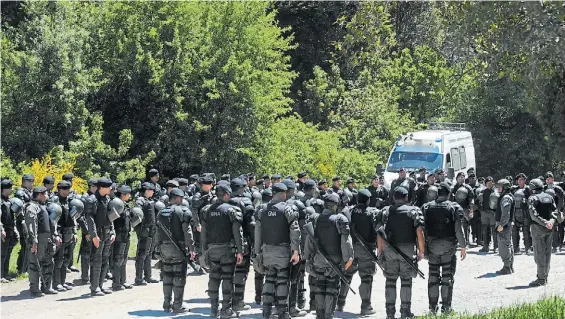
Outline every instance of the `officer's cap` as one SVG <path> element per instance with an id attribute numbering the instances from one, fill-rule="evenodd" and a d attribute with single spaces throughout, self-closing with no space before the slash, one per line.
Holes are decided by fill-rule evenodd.
<path id="1" fill-rule="evenodd" d="M 471 172 L 475 172 L 475 169 L 472 167 L 468 169 L 467 172 L 469 175 Z"/>
<path id="2" fill-rule="evenodd" d="M 451 186 L 446 182 L 442 182 L 441 184 L 440 182 L 439 188 L 443 189 L 444 190 L 448 193 L 450 192 L 451 188 Z M 463 187 L 462 185 L 461 187 Z"/>
<path id="3" fill-rule="evenodd" d="M 112 185 L 112 180 L 106 177 L 102 177 L 98 179 L 97 184 L 98 187 L 111 187 Z"/>
<path id="4" fill-rule="evenodd" d="M 184 197 L 184 191 L 182 189 L 178 188 L 175 188 L 171 190 L 169 194 L 170 194 L 171 197 L 175 196 Z"/>
<path id="5" fill-rule="evenodd" d="M 166 187 L 179 187 L 179 182 L 175 180 L 170 180 L 166 182 Z"/>
<path id="6" fill-rule="evenodd" d="M 150 169 L 148 173 L 149 177 L 159 176 L 157 175 L 159 175 L 159 171 L 157 169 L 153 168 L 154 169 Z"/>
<path id="7" fill-rule="evenodd" d="M 494 182 L 494 181 L 493 177 L 489 176 L 485 178 L 485 182 Z"/>
<path id="8" fill-rule="evenodd" d="M 347 184 L 351 184 L 355 183 L 354 179 L 353 178 L 349 178 L 346 183 Z"/>
<path id="9" fill-rule="evenodd" d="M 372 180 L 379 180 L 379 178 L 380 178 L 378 174 L 375 174 L 372 178 Z"/>
<path id="10" fill-rule="evenodd" d="M 45 185 L 50 184 L 54 184 L 55 182 L 55 178 L 52 176 L 46 176 L 45 178 L 44 176 L 43 183 Z"/>
<path id="11" fill-rule="evenodd" d="M 57 189 L 69 189 L 73 186 L 72 185 L 69 181 L 63 180 L 57 183 Z"/>
<path id="12" fill-rule="evenodd" d="M 253 173 L 248 173 L 247 176 L 247 180 L 254 180 L 255 178 L 255 174 Z"/>
<path id="13" fill-rule="evenodd" d="M 184 186 L 188 185 L 189 182 L 188 179 L 184 178 L 178 178 L 178 182 L 179 186 Z"/>
<path id="14" fill-rule="evenodd" d="M 285 192 L 289 189 L 287 187 L 284 183 L 275 183 L 272 188 L 272 192 L 275 193 Z"/>
<path id="15" fill-rule="evenodd" d="M 267 180 L 271 179 L 269 178 L 271 177 L 267 174 L 263 175 L 262 179 Z"/>
<path id="16" fill-rule="evenodd" d="M 459 172 L 456 176 L 456 178 L 459 178 L 461 176 L 465 177 L 465 173 L 461 172 Z"/>
<path id="17" fill-rule="evenodd" d="M 289 175 L 285 177 L 285 179 L 290 180 L 294 180 L 294 177 L 291 175 Z"/>
<path id="18" fill-rule="evenodd" d="M 189 180 L 192 182 L 197 181 L 199 178 L 198 174 L 192 174 L 191 176 L 190 174 Z"/>
<path id="19" fill-rule="evenodd" d="M 271 179 L 275 180 L 277 179 L 281 179 L 281 175 L 277 173 L 277 174 L 272 175 Z"/>
<path id="20" fill-rule="evenodd" d="M 367 189 L 363 189 L 361 190 L 360 190 L 357 196 L 358 196 L 358 201 L 360 202 L 364 202 L 371 198 L 371 194 L 369 190 Z"/>
<path id="21" fill-rule="evenodd" d="M 98 178 L 91 178 L 88 180 L 88 184 L 89 188 L 90 186 L 94 186 L 97 185 L 98 181 Z"/>
<path id="22" fill-rule="evenodd" d="M 327 184 L 327 181 L 324 179 L 323 179 L 318 182 L 318 186 L 321 186 Z"/>
<path id="23" fill-rule="evenodd" d="M 468 178 L 476 178 L 476 174 L 474 173 L 470 173 L 472 174 L 469 174 Z"/>
<path id="24" fill-rule="evenodd" d="M 407 170 L 403 167 L 402 166 L 399 170 L 399 172 L 404 172 Z"/>
<path id="25" fill-rule="evenodd" d="M 264 180 L 262 179 L 258 179 L 256 183 L 258 185 L 263 185 L 264 184 Z"/>
<path id="26" fill-rule="evenodd" d="M 1 182 L 1 187 L 2 191 L 4 189 L 11 189 L 13 185 L 13 182 L 9 179 L 3 179 Z"/>
<path id="27" fill-rule="evenodd" d="M 435 170 L 434 173 L 435 174 L 441 174 L 445 173 L 444 169 L 439 168 Z"/>
<path id="28" fill-rule="evenodd" d="M 220 179 L 221 180 L 230 181 L 231 176 L 229 175 L 231 174 L 223 174 Z"/>
<path id="29" fill-rule="evenodd" d="M 307 189 L 311 189 L 316 187 L 316 182 L 314 180 L 310 179 L 309 179 L 304 182 L 304 187 Z"/>
<path id="30" fill-rule="evenodd" d="M 286 179 L 282 181 L 282 184 L 284 184 L 288 190 L 295 189 L 296 189 L 296 185 L 295 182 L 289 179 Z"/>
<path id="31" fill-rule="evenodd" d="M 34 175 L 30 174 L 24 174 L 22 177 L 22 181 L 27 181 L 34 182 L 35 180 L 35 179 Z"/>
<path id="32" fill-rule="evenodd" d="M 117 192 L 121 194 L 124 194 L 131 193 L 132 190 L 130 186 L 123 184 L 125 185 L 121 185 L 117 188 Z"/>
<path id="33" fill-rule="evenodd" d="M 307 176 L 307 173 L 304 171 L 301 172 L 297 174 L 298 178 L 302 178 Z"/>
<path id="34" fill-rule="evenodd" d="M 398 194 L 402 194 L 404 196 L 408 195 L 408 191 L 405 187 L 399 186 L 394 189 L 394 193 L 395 195 Z"/>
<path id="35" fill-rule="evenodd" d="M 229 183 L 225 181 L 221 181 L 216 185 L 217 189 L 221 190 L 225 193 L 227 194 L 231 194 L 232 192 L 232 188 L 231 188 Z"/>
<path id="36" fill-rule="evenodd" d="M 200 183 L 203 184 L 213 184 L 214 182 L 214 180 L 211 175 L 207 174 L 204 174 L 200 179 Z"/>
<path id="37" fill-rule="evenodd" d="M 329 193 L 324 196 L 324 200 L 325 202 L 329 202 L 333 203 L 338 204 L 340 200 L 339 195 L 337 193 L 331 192 L 333 193 Z"/>
<path id="38" fill-rule="evenodd" d="M 47 192 L 47 188 L 44 186 L 35 186 L 37 187 L 33 188 L 33 193 L 43 193 Z"/>
<path id="39" fill-rule="evenodd" d="M 230 186 L 232 189 L 237 188 L 245 187 L 247 183 L 246 182 L 246 181 L 238 177 L 232 180 L 231 179 Z"/>
<path id="40" fill-rule="evenodd" d="M 427 169 L 424 167 L 423 167 L 419 169 L 419 172 L 422 173 L 422 172 L 425 173 L 427 172 Z"/>
<path id="41" fill-rule="evenodd" d="M 544 177 L 547 178 L 553 178 L 554 176 L 552 172 L 551 171 L 547 171 L 549 172 L 546 172 Z"/>
<path id="42" fill-rule="evenodd" d="M 67 181 L 72 182 L 73 178 L 74 178 L 74 174 L 72 173 L 66 173 L 62 176 L 62 180 L 66 180 Z"/>
<path id="43" fill-rule="evenodd" d="M 483 177 L 479 177 L 478 180 L 480 182 L 485 182 L 485 178 Z"/>
<path id="44" fill-rule="evenodd" d="M 332 178 L 332 182 L 339 181 L 341 180 L 340 176 L 336 176 Z"/>
<path id="45" fill-rule="evenodd" d="M 141 189 L 145 191 L 148 190 L 155 190 L 155 186 L 151 183 L 147 182 L 143 182 L 141 186 Z"/>

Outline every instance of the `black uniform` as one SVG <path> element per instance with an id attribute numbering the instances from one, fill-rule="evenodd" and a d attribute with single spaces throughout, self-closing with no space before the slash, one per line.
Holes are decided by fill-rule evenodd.
<path id="1" fill-rule="evenodd" d="M 201 251 L 201 238 L 200 240 L 201 233 L 195 230 L 200 226 L 200 222 L 201 212 L 202 208 L 209 205 L 215 201 L 215 195 L 211 192 L 201 192 L 196 193 L 192 198 L 190 208 L 192 214 L 193 222 L 193 231 L 196 250 L 199 255 L 202 255 L 203 251 Z"/>
<path id="2" fill-rule="evenodd" d="M 304 286 L 305 272 L 305 260 L 301 257 L 300 262 L 295 265 L 290 265 L 290 276 L 291 274 L 289 292 L 289 308 L 292 313 L 299 313 L 295 310 L 298 308 L 304 308 L 305 304 L 305 295 L 304 297 L 305 290 Z M 312 196 L 304 196 L 299 199 L 294 197 L 286 201 L 288 205 L 293 205 L 297 208 L 298 214 L 298 225 L 301 231 L 300 250 L 302 252 L 304 251 L 305 239 L 306 237 L 303 230 L 303 226 L 305 225 L 307 216 L 306 213 L 306 203 Z"/>
<path id="3" fill-rule="evenodd" d="M 119 218 L 114 221 L 114 226 L 116 237 L 113 246 L 112 256 L 113 262 L 113 267 L 112 271 L 113 277 L 113 281 L 112 288 L 115 290 L 121 290 L 125 288 L 131 288 L 131 286 L 126 283 L 126 267 L 128 256 L 132 226 L 131 225 L 132 210 L 128 204 L 124 202 L 124 209 Z"/>
<path id="4" fill-rule="evenodd" d="M 54 272 L 53 287 L 59 291 L 63 291 L 72 289 L 72 285 L 66 282 L 67 270 L 71 263 L 73 245 L 75 236 L 77 235 L 77 225 L 75 220 L 70 217 L 70 212 L 69 205 L 71 198 L 66 198 L 59 196 L 53 196 L 49 201 L 60 205 L 62 209 L 62 214 L 58 221 L 57 229 L 62 238 L 62 243 L 57 249 L 54 260 Z"/>
<path id="5" fill-rule="evenodd" d="M 369 206 L 371 207 L 375 207 L 379 209 L 381 209 L 387 205 L 388 205 L 389 196 L 388 191 L 384 186 L 380 185 L 376 187 L 373 187 L 372 185 L 367 188 L 371 193 L 370 203 Z"/>
<path id="6" fill-rule="evenodd" d="M 451 190 L 452 197 L 451 200 L 456 202 L 460 205 L 464 212 L 462 223 L 467 246 L 470 243 L 471 221 L 473 215 L 471 209 L 471 207 L 474 202 L 473 189 L 469 185 L 465 184 L 455 184 Z"/>
<path id="7" fill-rule="evenodd" d="M 160 225 L 158 228 L 156 238 L 156 250 L 162 263 L 163 288 L 164 300 L 163 307 L 165 311 L 182 312 L 187 311 L 182 305 L 186 282 L 187 262 L 187 251 L 194 252 L 193 239 L 191 228 L 192 215 L 190 211 L 187 207 L 179 205 L 174 205 L 161 210 L 157 217 L 157 221 Z M 174 299 L 171 308 L 171 302 L 173 298 L 174 293 Z"/>
<path id="8" fill-rule="evenodd" d="M 135 205 L 143 210 L 143 222 L 137 226 L 135 230 L 138 238 L 138 242 L 135 266 L 136 269 L 135 284 L 140 285 L 150 282 L 154 283 L 159 281 L 152 278 L 151 265 L 151 253 L 155 244 L 154 245 L 154 240 L 156 232 L 154 200 L 143 197 L 139 197 L 136 201 Z"/>
<path id="9" fill-rule="evenodd" d="M 18 254 L 17 265 L 17 270 L 18 274 L 22 274 L 28 271 L 29 259 L 28 257 L 30 248 L 28 245 L 27 234 L 27 230 L 25 226 L 25 220 L 24 214 L 19 214 L 21 215 L 16 216 L 16 228 L 20 236 L 19 239 L 21 249 Z M 32 196 L 31 190 L 26 188 L 19 188 L 16 192 L 14 196 L 20 199 L 25 203 L 30 203 Z"/>
<path id="10" fill-rule="evenodd" d="M 2 196 L 1 201 L 1 223 L 6 234 L 5 240 L 0 242 L 1 264 L 0 263 L 1 271 L 1 279 L 9 279 L 9 267 L 11 254 L 13 249 L 17 243 L 19 239 L 19 233 L 16 227 L 16 220 L 18 219 L 16 215 L 11 207 L 12 205 L 9 198 Z M 21 210 L 18 214 L 22 214 Z"/>
<path id="11" fill-rule="evenodd" d="M 515 200 L 515 207 L 512 231 L 512 238 L 514 251 L 515 255 L 520 253 L 520 232 L 523 232 L 523 240 L 526 252 L 530 251 L 532 247 L 532 239 L 530 231 L 531 220 L 528 208 L 528 202 L 531 192 L 528 186 L 521 188 L 517 186 L 511 189 Z"/>
<path id="12" fill-rule="evenodd" d="M 77 218 L 77 223 L 81 230 L 81 241 L 80 245 L 79 250 L 81 269 L 81 280 L 83 284 L 89 283 L 90 279 L 90 264 L 91 248 L 92 246 L 90 234 L 87 228 L 86 219 L 86 210 L 83 215 Z M 88 192 L 84 195 L 80 198 L 85 204 L 85 208 L 87 199 L 95 194 Z"/>

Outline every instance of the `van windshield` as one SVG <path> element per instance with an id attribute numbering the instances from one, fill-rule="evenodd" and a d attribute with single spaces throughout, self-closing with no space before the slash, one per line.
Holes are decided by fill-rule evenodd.
<path id="1" fill-rule="evenodd" d="M 433 172 L 435 170 L 439 168 L 443 168 L 443 155 L 438 153 L 422 152 L 398 152 L 396 151 L 391 154 L 387 169 L 387 172 L 398 172 L 399 168 L 404 168 L 410 171 L 417 170 L 423 167 L 427 169 L 429 172 Z"/>

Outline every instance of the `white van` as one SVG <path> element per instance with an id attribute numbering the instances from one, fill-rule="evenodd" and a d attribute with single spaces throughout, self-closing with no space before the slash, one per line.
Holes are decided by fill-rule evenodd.
<path id="1" fill-rule="evenodd" d="M 460 172 L 466 172 L 470 168 L 476 168 L 474 144 L 471 133 L 464 130 L 464 124 L 458 123 L 438 123 L 429 125 L 429 130 L 413 132 L 408 133 L 399 137 L 393 147 L 386 166 L 383 173 L 382 165 L 377 165 L 377 171 L 381 170 L 384 180 L 385 186 L 390 187 L 392 181 L 398 177 L 398 172 L 400 168 L 404 168 L 408 171 L 417 171 L 421 168 L 426 168 L 429 173 L 433 173 L 436 169 L 443 168 L 447 173 L 449 168 L 453 168 L 455 176 Z"/>

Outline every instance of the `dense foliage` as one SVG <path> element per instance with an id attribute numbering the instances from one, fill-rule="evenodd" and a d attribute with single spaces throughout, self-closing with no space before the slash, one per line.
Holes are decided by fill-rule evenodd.
<path id="1" fill-rule="evenodd" d="M 373 173 L 376 163 L 385 161 L 394 139 L 406 131 L 423 128 L 431 121 L 465 121 L 476 140 L 478 174 L 500 176 L 523 171 L 530 175 L 563 168 L 565 141 L 565 8 L 558 3 L 520 2 L 466 2 L 460 3 L 384 2 L 2 2 L 2 176 L 12 176 L 47 154 L 57 163 L 72 163 L 75 175 L 85 177 L 107 175 L 123 183 L 141 179 L 150 166 L 158 167 L 167 177 L 210 171 L 221 173 L 263 172 L 292 174 L 305 169 L 314 177 L 351 176 L 365 180 Z"/>

